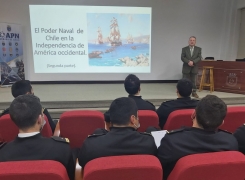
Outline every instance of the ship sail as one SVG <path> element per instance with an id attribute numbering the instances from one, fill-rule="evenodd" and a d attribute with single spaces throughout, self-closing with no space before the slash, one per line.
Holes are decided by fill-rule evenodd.
<path id="1" fill-rule="evenodd" d="M 111 44 L 111 46 L 118 46 L 122 45 L 120 32 L 117 20 L 114 16 L 113 19 L 111 21 L 110 30 L 111 28 L 110 33 L 108 39 L 108 40 Z"/>
<path id="2" fill-rule="evenodd" d="M 128 34 L 127 41 L 128 44 L 133 44 L 134 42 L 133 38 L 131 34 Z"/>
<path id="3" fill-rule="evenodd" d="M 98 27 L 97 34 L 98 32 L 98 36 L 97 40 L 98 44 L 103 44 L 103 39 L 102 32 L 100 27 Z"/>

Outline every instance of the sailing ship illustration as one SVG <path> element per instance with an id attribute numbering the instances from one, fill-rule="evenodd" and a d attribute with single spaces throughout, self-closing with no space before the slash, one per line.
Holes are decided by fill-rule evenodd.
<path id="1" fill-rule="evenodd" d="M 128 34 L 127 40 L 127 44 L 133 44 L 134 42 L 133 38 L 131 34 Z"/>
<path id="2" fill-rule="evenodd" d="M 98 35 L 97 42 L 99 44 L 103 44 L 103 39 L 102 32 L 100 27 L 99 26 L 97 31 Z"/>
<path id="3" fill-rule="evenodd" d="M 109 43 L 110 41 L 111 46 L 121 46 L 122 44 L 122 42 L 120 38 L 121 37 L 118 24 L 117 20 L 114 16 L 113 19 L 111 21 L 110 29 L 110 33 L 108 39 Z"/>

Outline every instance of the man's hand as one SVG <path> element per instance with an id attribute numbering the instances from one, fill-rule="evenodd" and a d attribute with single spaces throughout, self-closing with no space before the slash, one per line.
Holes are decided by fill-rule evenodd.
<path id="1" fill-rule="evenodd" d="M 188 64 L 190 66 L 194 66 L 193 61 L 189 61 Z"/>

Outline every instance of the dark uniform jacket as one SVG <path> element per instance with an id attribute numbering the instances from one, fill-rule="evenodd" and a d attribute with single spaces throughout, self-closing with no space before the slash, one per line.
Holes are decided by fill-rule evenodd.
<path id="1" fill-rule="evenodd" d="M 74 180 L 75 167 L 75 163 L 73 159 L 69 144 L 66 141 L 66 139 L 58 137 L 46 138 L 41 136 L 40 132 L 39 134 L 33 136 L 22 138 L 18 137 L 13 141 L 5 144 L 0 147 L 0 162 L 12 161 L 31 160 L 54 160 L 59 162 L 63 164 L 67 171 L 70 180 Z"/>
<path id="2" fill-rule="evenodd" d="M 243 153 L 244 155 L 245 153 L 245 123 L 244 125 L 238 128 L 234 134 L 233 134 L 236 139 L 237 139 L 239 148 L 239 151 Z"/>
<path id="3" fill-rule="evenodd" d="M 80 166 L 84 167 L 87 162 L 96 158 L 109 156 L 128 155 L 146 154 L 151 155 L 157 155 L 157 148 L 153 138 L 150 134 L 137 132 L 134 128 L 130 127 L 111 127 L 111 130 L 107 133 L 89 136 L 84 142 L 80 150 L 78 157 L 79 162 Z"/>
<path id="4" fill-rule="evenodd" d="M 188 46 L 183 48 L 182 47 L 181 59 L 183 62 L 182 73 L 187 74 L 191 73 L 196 74 L 198 73 L 198 64 L 199 62 L 202 58 L 201 52 L 201 48 L 196 46 L 194 46 L 194 49 L 193 54 L 191 57 L 190 47 Z M 194 64 L 194 66 L 193 67 L 188 65 L 188 63 L 191 59 L 192 60 Z"/>
<path id="5" fill-rule="evenodd" d="M 52 132 L 54 132 L 56 126 L 49 113 L 47 109 L 45 108 L 43 108 L 43 112 L 46 116 L 49 122 Z M 9 114 L 9 108 L 8 108 L 4 110 L 0 116 L 0 117 L 4 115 Z"/>
<path id="6" fill-rule="evenodd" d="M 199 101 L 194 99 L 189 98 L 191 97 L 186 97 L 184 98 L 177 98 L 176 100 L 172 100 L 164 102 L 163 102 L 157 110 L 156 112 L 157 112 L 159 119 L 159 125 L 161 129 L 163 128 L 167 120 L 167 119 L 171 112 L 172 112 L 179 109 L 188 109 L 195 108 L 197 105 Z"/>
<path id="7" fill-rule="evenodd" d="M 150 110 L 155 111 L 155 106 L 151 103 L 149 101 L 143 100 L 141 96 L 138 96 L 130 95 L 127 97 L 133 98 L 136 103 L 138 110 Z M 108 111 L 104 113 L 104 117 L 106 122 L 110 123 L 110 112 Z"/>
<path id="8" fill-rule="evenodd" d="M 223 151 L 234 150 L 238 150 L 238 144 L 236 140 L 231 133 L 224 131 L 220 130 L 214 131 L 208 131 L 198 128 L 190 127 L 188 128 L 178 129 L 166 134 L 164 138 L 162 138 L 161 143 L 158 149 L 158 157 L 162 165 L 164 173 L 164 179 L 166 179 L 174 167 L 177 161 L 182 157 L 193 154 L 202 153 L 214 152 Z"/>

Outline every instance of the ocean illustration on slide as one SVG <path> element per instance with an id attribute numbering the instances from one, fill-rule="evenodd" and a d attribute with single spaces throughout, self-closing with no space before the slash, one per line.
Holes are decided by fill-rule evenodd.
<path id="1" fill-rule="evenodd" d="M 104 13 L 87 13 L 88 31 L 88 50 L 89 66 L 94 66 L 150 66 L 150 45 L 151 39 L 150 35 L 151 31 L 151 18 L 150 14 L 126 14 Z"/>

